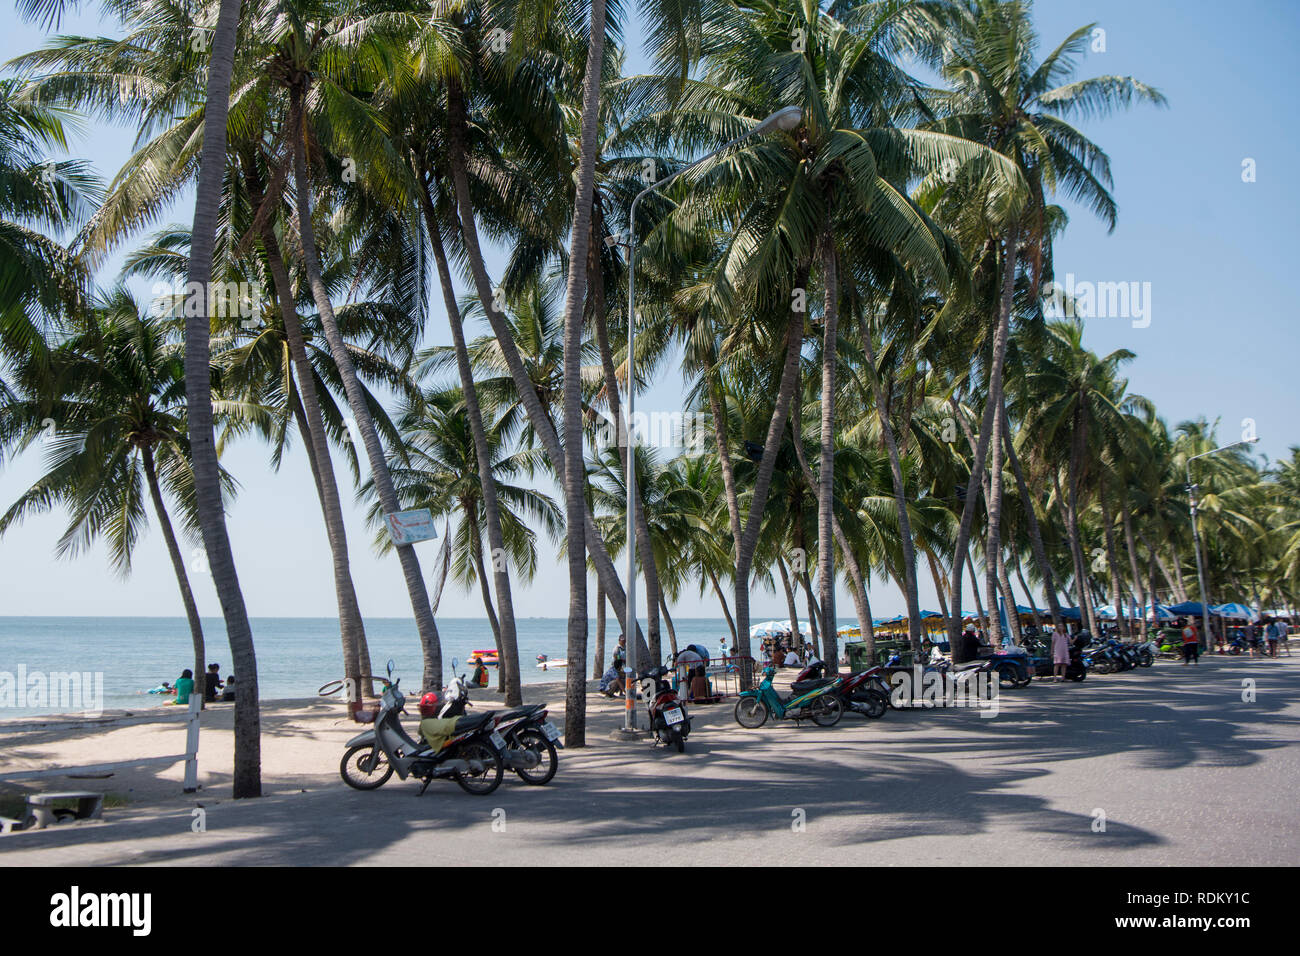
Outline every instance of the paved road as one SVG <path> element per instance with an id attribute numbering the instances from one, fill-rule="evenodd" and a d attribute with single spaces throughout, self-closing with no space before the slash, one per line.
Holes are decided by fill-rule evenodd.
<path id="1" fill-rule="evenodd" d="M 599 739 L 588 750 L 564 752 L 558 777 L 547 788 L 526 787 L 511 777 L 489 798 L 470 797 L 450 782 L 437 782 L 418 800 L 414 784 L 393 781 L 376 793 L 351 792 L 330 766 L 292 792 L 282 790 L 258 801 L 206 801 L 206 832 L 192 832 L 192 805 L 111 812 L 109 821 L 0 838 L 0 864 L 210 864 L 567 863 L 736 864 L 786 862 L 815 853 L 823 864 L 965 864 L 1216 865 L 1295 864 L 1300 858 L 1300 660 L 1226 660 L 1210 657 L 1197 668 L 1162 662 L 1153 669 L 1004 693 L 999 716 L 985 720 L 972 710 L 893 712 L 873 723 L 851 715 L 831 730 L 782 724 L 748 732 L 733 723 L 729 707 L 699 708 L 687 755 Z M 617 710 L 605 704 L 594 722 L 605 730 L 616 722 Z M 1244 679 L 1255 681 L 1255 701 L 1242 701 Z"/>

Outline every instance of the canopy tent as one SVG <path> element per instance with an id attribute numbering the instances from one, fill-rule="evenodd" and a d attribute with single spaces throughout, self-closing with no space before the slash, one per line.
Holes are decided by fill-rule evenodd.
<path id="1" fill-rule="evenodd" d="M 1061 617 L 1066 620 L 1073 621 L 1082 621 L 1082 614 L 1079 608 L 1076 607 L 1060 608 Z"/>
<path id="2" fill-rule="evenodd" d="M 1259 620 L 1260 614 L 1253 609 L 1239 603 L 1228 603 L 1211 607 L 1211 613 L 1217 616 L 1232 620 L 1255 621 Z"/>

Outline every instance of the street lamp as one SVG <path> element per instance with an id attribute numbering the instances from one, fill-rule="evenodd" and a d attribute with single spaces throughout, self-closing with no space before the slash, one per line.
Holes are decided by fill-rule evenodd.
<path id="1" fill-rule="evenodd" d="M 628 378 L 626 412 L 627 457 L 626 470 L 626 494 L 627 590 L 624 629 L 628 644 L 625 687 L 626 699 L 624 731 L 635 730 L 636 721 L 630 677 L 636 673 L 637 653 L 636 628 L 636 532 L 634 503 L 636 496 L 634 443 L 632 437 L 635 403 L 635 261 L 636 247 L 635 216 L 638 203 L 648 194 L 667 185 L 679 177 L 747 139 L 777 129 L 788 132 L 796 128 L 802 120 L 802 109 L 796 106 L 787 106 L 771 114 L 756 126 L 672 174 L 649 185 L 637 194 L 630 205 L 628 217 L 627 261 L 628 265 L 628 325 L 627 348 Z"/>
<path id="2" fill-rule="evenodd" d="M 1259 442 L 1257 437 L 1234 442 L 1188 458 L 1186 462 L 1187 485 L 1189 496 L 1189 510 L 1194 540 L 1194 546 L 1198 575 L 1198 581 L 1201 599 L 1203 626 L 1206 652 L 1212 651 L 1210 640 L 1209 607 L 1197 519 L 1197 489 L 1192 482 L 1190 466 L 1192 461 L 1241 445 L 1247 445 Z"/>

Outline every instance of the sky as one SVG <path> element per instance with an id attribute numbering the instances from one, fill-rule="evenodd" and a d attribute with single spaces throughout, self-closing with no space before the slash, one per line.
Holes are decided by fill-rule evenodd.
<path id="1" fill-rule="evenodd" d="M 1095 22 L 1094 51 L 1080 62 L 1077 75 L 1130 74 L 1165 93 L 1168 109 L 1144 106 L 1080 126 L 1110 154 L 1120 221 L 1112 234 L 1085 210 L 1065 204 L 1072 222 L 1055 247 L 1058 282 L 1072 274 L 1076 295 L 1089 283 L 1126 283 L 1136 294 L 1125 317 L 1096 317 L 1087 322 L 1085 343 L 1100 355 L 1124 348 L 1137 354 L 1127 368 L 1130 390 L 1150 398 L 1171 425 L 1198 416 L 1219 422 L 1220 441 L 1233 441 L 1253 427 L 1260 456 L 1283 457 L 1300 441 L 1300 415 L 1292 293 L 1284 280 L 1296 262 L 1300 191 L 1293 169 L 1300 150 L 1290 85 L 1300 33 L 1300 5 L 1288 0 L 1241 0 L 1233 4 L 1161 0 L 1038 0 L 1033 9 L 1044 53 L 1077 26 Z M 245 599 L 252 616 L 335 616 L 330 556 L 305 457 L 296 449 L 272 473 L 267 447 L 250 440 L 232 446 L 222 461 L 242 485 L 227 519 Z M 140 540 L 130 578 L 116 577 L 98 546 L 71 560 L 56 560 L 52 549 L 67 520 L 58 512 L 29 519 L 0 539 L 0 615 L 180 616 L 183 612 L 162 539 L 153 529 Z M 345 503 L 353 576 L 365 616 L 410 617 L 410 607 L 396 558 L 378 557 L 336 457 Z M 558 543 L 543 542 L 539 573 L 531 585 L 515 585 L 515 608 L 520 617 L 561 617 L 567 615 L 567 575 Z M 90 160 L 109 178 L 131 152 L 133 130 L 89 123 L 69 152 Z M 0 508 L 11 504 L 42 473 L 39 454 L 30 453 L 0 469 Z M 45 44 L 44 31 L 19 21 L 10 7 L 0 39 L 0 62 Z M 683 383 L 671 374 L 638 396 L 638 410 L 672 412 L 682 409 Z M 480 597 L 448 584 L 439 614 L 450 617 L 482 617 Z M 893 583 L 879 578 L 869 591 L 877 616 L 904 612 L 905 601 Z M 717 601 L 687 595 L 672 608 L 674 617 L 717 617 Z M 785 616 L 784 597 L 756 589 L 750 620 Z M 423 345 L 450 342 L 440 297 L 435 296 Z M 212 583 L 199 570 L 192 576 L 201 613 L 220 614 Z M 102 33 L 92 7 L 64 22 L 61 33 Z M 169 220 L 189 224 L 192 199 L 183 196 Z M 632 26 L 629 70 L 645 67 Z M 922 569 L 921 604 L 936 608 L 933 588 Z M 416 546 L 427 570 L 432 563 L 436 542 Z M 852 616 L 852 602 L 840 593 L 840 617 Z M 495 249 L 488 267 L 498 274 L 504 255 Z M 968 581 L 964 607 L 973 607 Z"/>

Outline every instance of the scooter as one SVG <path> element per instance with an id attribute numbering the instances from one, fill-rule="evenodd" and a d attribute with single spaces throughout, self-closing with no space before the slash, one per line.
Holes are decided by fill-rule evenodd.
<path id="1" fill-rule="evenodd" d="M 554 778 L 558 768 L 557 748 L 563 748 L 560 730 L 547 720 L 547 705 L 533 704 L 520 707 L 496 715 L 497 731 L 507 743 L 501 754 L 504 767 L 514 772 L 526 783 L 533 785 L 544 785 Z M 455 676 L 444 690 L 442 707 L 437 715 L 441 718 L 458 717 L 466 713 L 466 709 L 472 706 L 463 675 Z M 453 660 L 453 673 L 458 666 L 458 662 Z"/>
<path id="2" fill-rule="evenodd" d="M 864 671 L 856 672 L 842 679 L 842 684 L 838 691 L 838 695 L 844 708 L 872 719 L 881 718 L 889 707 L 888 687 L 883 680 L 883 668 L 877 666 Z M 825 663 L 819 660 L 813 660 L 797 675 L 791 686 L 792 694 L 799 695 L 809 692 L 827 684 L 832 679 L 825 677 Z"/>
<path id="3" fill-rule="evenodd" d="M 753 729 L 763 726 L 772 715 L 777 719 L 792 719 L 798 722 L 809 718 L 822 727 L 834 726 L 841 718 L 844 710 L 838 691 L 844 681 L 837 677 L 818 687 L 805 693 L 782 697 L 773 687 L 774 667 L 770 665 L 763 670 L 763 679 L 758 688 L 741 693 L 734 709 L 735 720 L 743 727 Z"/>
<path id="4" fill-rule="evenodd" d="M 373 727 L 350 739 L 340 764 L 341 776 L 347 785 L 360 790 L 377 790 L 396 772 L 402 781 L 411 776 L 424 781 L 418 795 L 423 794 L 433 779 L 453 779 L 466 792 L 477 795 L 488 795 L 498 787 L 504 774 L 501 753 L 507 746 L 505 739 L 495 731 L 496 718 L 493 712 L 457 719 L 453 734 L 436 753 L 427 742 L 413 740 L 401 725 L 400 716 L 405 706 L 405 698 L 392 674 L 394 665 L 391 659 L 387 665 L 388 679 L 384 680 L 380 706 Z"/>
<path id="5" fill-rule="evenodd" d="M 685 741 L 690 731 L 691 723 L 684 704 L 665 678 L 670 669 L 662 665 L 639 674 L 638 690 L 641 697 L 646 701 L 650 727 L 655 736 L 656 742 L 672 746 L 680 753 L 685 752 Z"/>

